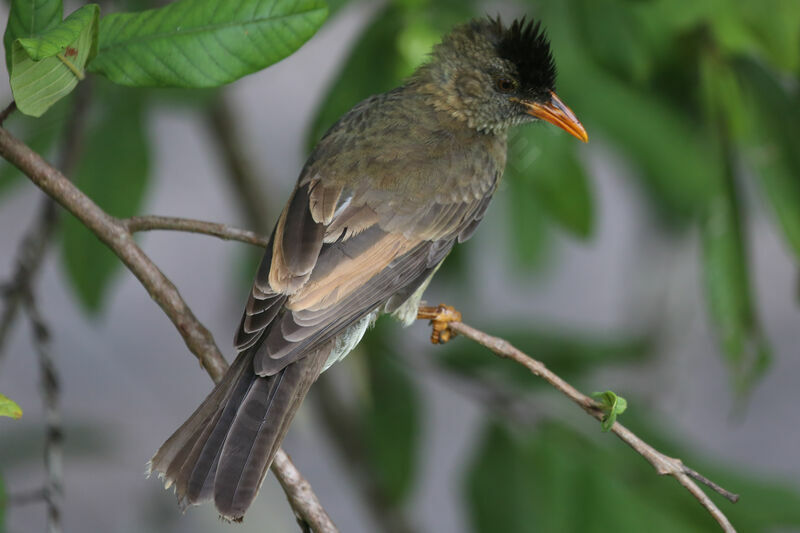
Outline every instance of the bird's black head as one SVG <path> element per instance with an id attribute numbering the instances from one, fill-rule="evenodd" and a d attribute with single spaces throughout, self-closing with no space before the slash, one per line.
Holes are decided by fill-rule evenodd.
<path id="1" fill-rule="evenodd" d="M 434 48 L 431 61 L 419 69 L 415 77 L 423 89 L 432 95 L 434 105 L 439 109 L 449 112 L 454 118 L 467 121 L 470 127 L 486 132 L 501 132 L 513 125 L 539 119 L 547 120 L 585 141 L 588 137 L 580 122 L 555 94 L 556 69 L 549 42 L 540 23 L 521 18 L 506 27 L 498 17 L 478 19 L 457 27 Z"/>
<path id="2" fill-rule="evenodd" d="M 542 97 L 555 90 L 556 68 L 552 55 L 549 41 L 539 22 L 528 21 L 524 18 L 515 20 L 510 27 L 505 28 L 499 17 L 493 20 L 488 19 L 496 41 L 495 47 L 497 56 L 513 64 L 515 72 L 515 78 L 512 83 L 518 84 L 518 92 L 528 94 L 532 97 Z M 481 22 L 475 21 L 477 31 L 482 31 Z"/>

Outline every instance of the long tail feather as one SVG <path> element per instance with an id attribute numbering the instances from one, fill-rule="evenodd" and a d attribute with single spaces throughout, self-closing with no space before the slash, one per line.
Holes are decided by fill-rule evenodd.
<path id="1" fill-rule="evenodd" d="M 222 380 L 186 422 L 162 445 L 148 465 L 148 472 L 157 472 L 164 480 L 166 487 L 174 486 L 180 503 L 185 507 L 214 499 L 221 516 L 233 520 L 239 520 L 253 501 L 295 414 L 312 383 L 316 380 L 330 352 L 329 344 L 288 365 L 274 376 L 260 377 L 253 372 L 253 350 L 249 349 L 239 355 Z"/>

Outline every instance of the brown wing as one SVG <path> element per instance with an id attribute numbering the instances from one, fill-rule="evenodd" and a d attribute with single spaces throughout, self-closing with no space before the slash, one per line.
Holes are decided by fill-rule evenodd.
<path id="1" fill-rule="evenodd" d="M 423 217 L 417 217 L 417 225 L 425 231 L 387 232 L 373 208 L 347 197 L 335 206 L 314 200 L 321 186 L 299 186 L 280 218 L 255 280 L 236 339 L 237 348 L 246 349 L 260 341 L 254 360 L 255 372 L 260 375 L 272 375 L 319 344 L 327 340 L 398 293 L 412 294 L 444 258 L 457 240 L 465 240 L 485 211 L 489 196 L 477 200 L 447 204 L 431 203 Z M 325 191 L 324 197 L 335 196 Z"/>

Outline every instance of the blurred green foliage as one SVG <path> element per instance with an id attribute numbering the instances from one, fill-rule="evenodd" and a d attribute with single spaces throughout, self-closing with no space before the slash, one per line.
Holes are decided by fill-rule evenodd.
<path id="1" fill-rule="evenodd" d="M 146 131 L 145 96 L 141 91 L 128 91 L 104 83 L 98 91 L 103 93 L 95 120 L 89 125 L 86 137 L 86 148 L 78 164 L 73 178 L 76 185 L 104 210 L 113 216 L 124 218 L 138 214 L 148 182 L 149 162 L 149 139 Z M 99 312 L 113 274 L 122 266 L 116 256 L 73 216 L 64 220 L 62 248 L 66 271 L 79 299 L 90 312 Z"/>
<path id="2" fill-rule="evenodd" d="M 548 533 L 642 532 L 685 533 L 716 531 L 718 527 L 711 516 L 674 480 L 658 477 L 648 463 L 642 460 L 632 460 L 620 442 L 588 438 L 560 421 L 546 420 L 531 428 L 510 427 L 499 421 L 488 421 L 465 477 L 465 496 L 473 530 L 477 533 L 502 531 Z M 735 505 L 720 503 L 738 531 L 752 533 L 776 531 L 780 527 L 800 527 L 800 495 L 778 483 L 764 481 L 756 477 L 730 473 L 696 457 L 686 450 L 679 450 L 680 457 L 724 486 L 742 488 L 742 500 Z M 626 414 L 626 424 L 647 441 L 677 452 L 680 447 L 674 442 L 667 443 L 644 424 L 629 419 Z"/>

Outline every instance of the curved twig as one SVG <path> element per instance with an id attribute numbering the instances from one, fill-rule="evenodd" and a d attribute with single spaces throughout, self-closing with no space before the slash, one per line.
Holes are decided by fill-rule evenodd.
<path id="1" fill-rule="evenodd" d="M 132 233 L 157 230 L 168 230 L 202 234 L 213 236 L 226 240 L 233 240 L 265 248 L 269 243 L 269 239 L 255 232 L 233 227 L 224 224 L 184 218 L 149 215 L 147 216 L 137 216 L 119 221 Z"/>
<path id="2" fill-rule="evenodd" d="M 703 483 L 731 501 L 736 502 L 739 496 L 724 489 L 693 470 L 685 466 L 680 459 L 667 456 L 652 447 L 619 422 L 615 422 L 610 430 L 643 457 L 654 467 L 658 474 L 672 476 L 692 494 L 719 524 L 726 533 L 735 533 L 735 529 L 728 519 L 693 480 Z M 449 322 L 448 326 L 451 331 L 483 345 L 500 357 L 509 359 L 524 366 L 533 374 L 543 379 L 578 405 L 590 415 L 599 420 L 603 419 L 604 413 L 593 399 L 583 394 L 550 370 L 541 362 L 524 353 L 505 340 L 485 333 L 461 322 Z"/>

